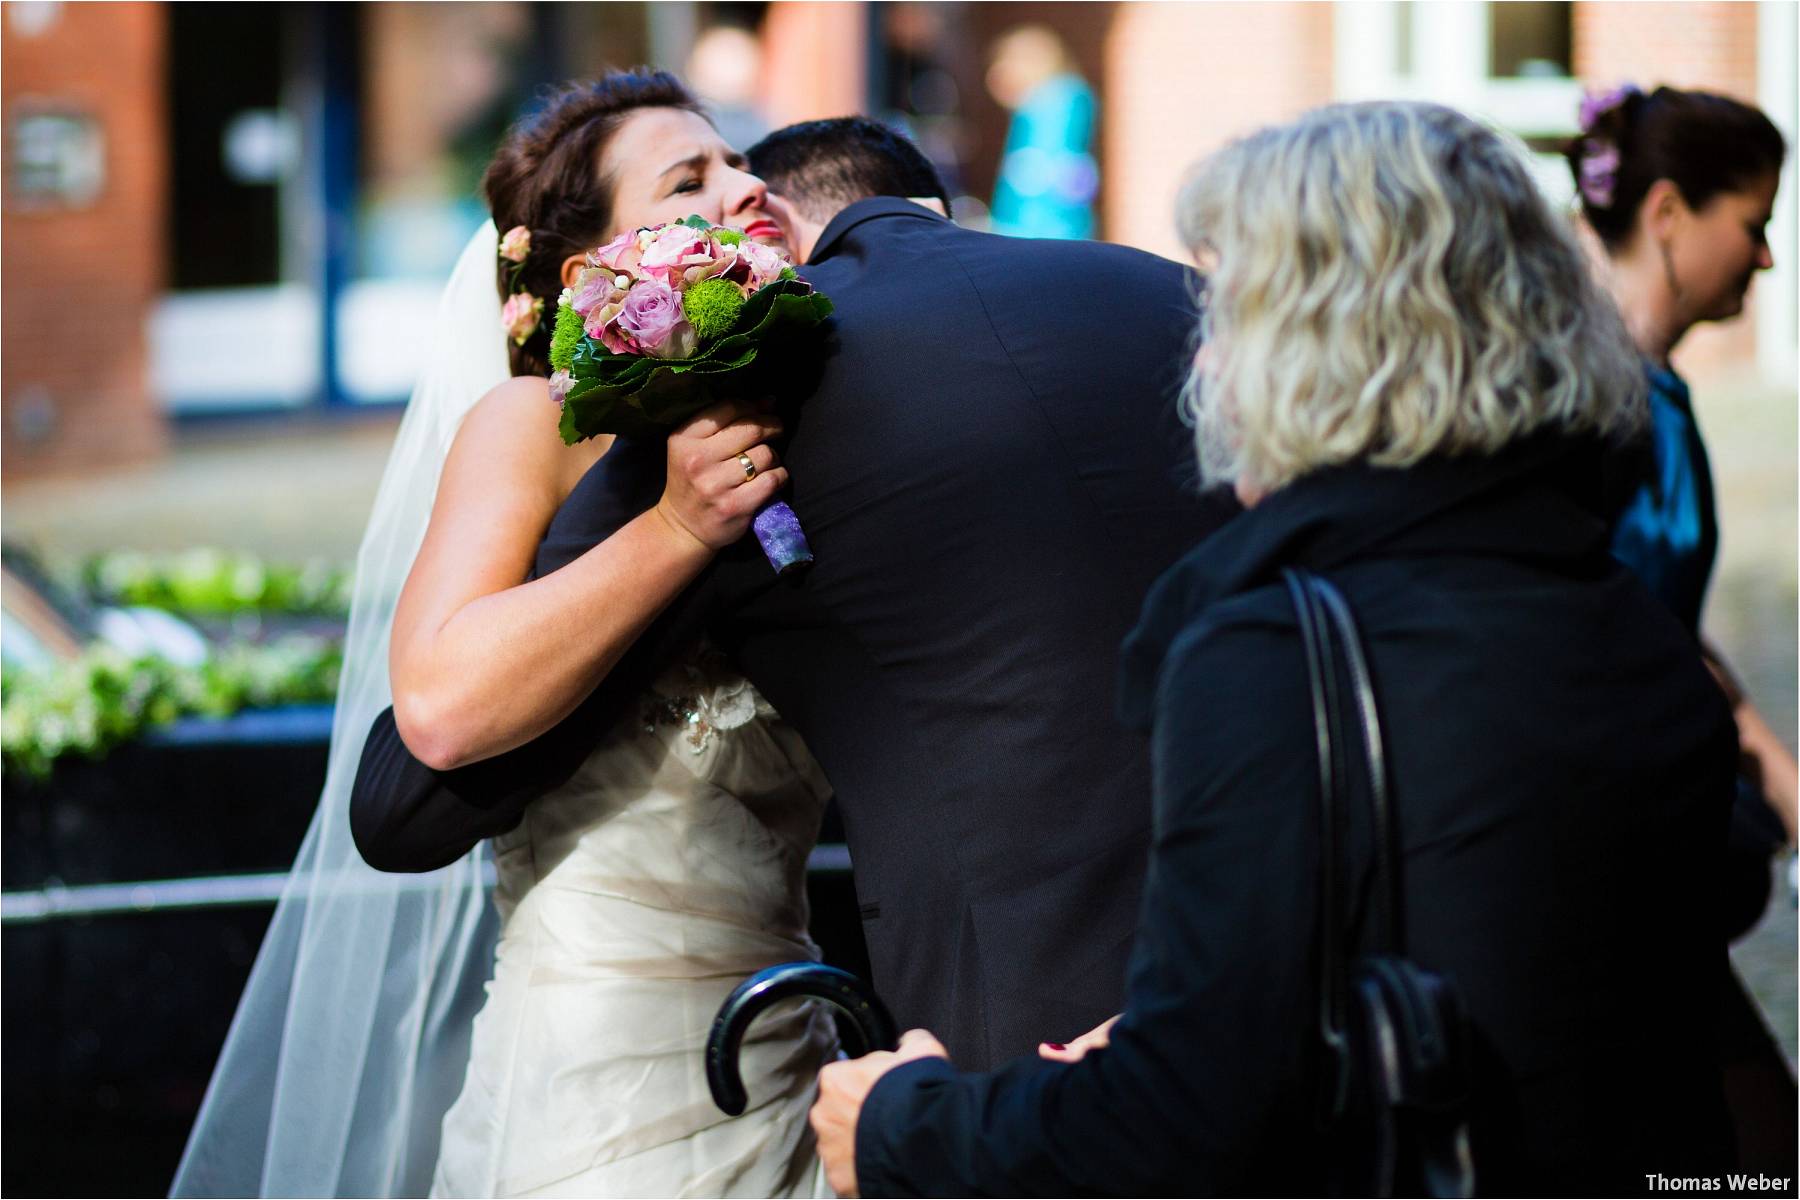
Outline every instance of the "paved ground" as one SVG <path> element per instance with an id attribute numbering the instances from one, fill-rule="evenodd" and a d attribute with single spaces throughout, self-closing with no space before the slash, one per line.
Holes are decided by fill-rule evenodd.
<path id="1" fill-rule="evenodd" d="M 179 432 L 173 452 L 161 462 L 133 470 L 77 479 L 8 482 L 0 512 L 0 534 L 54 556 L 70 557 L 119 547 L 168 552 L 205 544 L 253 552 L 278 561 L 319 557 L 351 562 L 391 443 L 396 414 L 363 414 L 343 421 L 216 424 Z M 1706 625 L 1778 730 L 1796 728 L 1796 398 L 1793 390 L 1697 381 L 1697 405 L 1713 454 L 1725 537 Z M 1783 870 L 1769 915 L 1732 953 L 1791 1057 L 1796 1051 L 1796 914 Z"/>
<path id="2" fill-rule="evenodd" d="M 317 556 L 347 563 L 353 560 L 398 423 L 398 413 L 369 413 L 331 422 L 249 420 L 179 430 L 172 452 L 160 462 L 102 475 L 7 483 L 0 506 L 0 527 L 7 541 L 29 544 L 48 556 L 79 556 L 112 549 L 176 551 L 204 545 L 253 552 L 272 560 L 296 560 Z"/>
<path id="3" fill-rule="evenodd" d="M 1720 384 L 1695 389 L 1697 414 L 1711 446 L 1722 530 L 1720 559 L 1705 618 L 1707 632 L 1741 674 L 1747 687 L 1775 729 L 1785 732 L 1791 749 L 1796 728 L 1797 624 L 1796 558 L 1800 535 L 1796 522 L 1797 409 L 1795 392 Z M 1796 911 L 1784 864 L 1776 882 L 1776 897 L 1761 925 L 1733 949 L 1733 959 L 1762 1006 L 1792 1063 L 1796 1058 Z"/>

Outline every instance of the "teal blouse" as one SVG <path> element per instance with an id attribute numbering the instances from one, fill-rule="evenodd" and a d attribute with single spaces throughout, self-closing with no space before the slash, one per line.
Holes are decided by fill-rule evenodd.
<path id="1" fill-rule="evenodd" d="M 1615 523 L 1611 549 L 1615 557 L 1631 568 L 1692 632 L 1698 632 L 1700 614 L 1717 551 L 1718 537 L 1712 479 L 1707 452 L 1693 415 L 1689 387 L 1674 371 L 1646 364 L 1650 388 L 1650 443 L 1647 454 L 1639 458 L 1625 505 Z"/>

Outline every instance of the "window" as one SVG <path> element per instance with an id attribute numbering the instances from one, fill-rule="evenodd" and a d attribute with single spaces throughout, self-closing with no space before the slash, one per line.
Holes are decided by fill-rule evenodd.
<path id="1" fill-rule="evenodd" d="M 1499 78 L 1567 78 L 1572 76 L 1572 4 L 1521 0 L 1504 0 L 1489 4 L 1489 75 Z"/>
<path id="2" fill-rule="evenodd" d="M 85 207 L 98 198 L 105 180 L 105 139 L 99 124 L 89 115 L 71 112 L 16 112 L 8 124 L 8 202 L 10 208 L 27 210 L 54 207 Z"/>

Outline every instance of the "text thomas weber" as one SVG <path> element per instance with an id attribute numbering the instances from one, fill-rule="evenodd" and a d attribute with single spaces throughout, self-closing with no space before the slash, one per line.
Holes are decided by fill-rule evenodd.
<path id="1" fill-rule="evenodd" d="M 1648 1190 L 1655 1192 L 1760 1192 L 1791 1193 L 1794 1189 L 1793 1177 L 1782 1177 L 1759 1174 L 1728 1174 L 1721 1177 L 1673 1177 L 1655 1173 L 1646 1173 L 1645 1177 Z"/>

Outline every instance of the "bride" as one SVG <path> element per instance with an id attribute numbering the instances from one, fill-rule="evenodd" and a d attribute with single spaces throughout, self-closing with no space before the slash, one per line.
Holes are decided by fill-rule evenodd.
<path id="1" fill-rule="evenodd" d="M 514 319 L 537 298 L 550 312 L 593 248 L 623 230 L 697 214 L 782 246 L 765 194 L 671 75 L 621 74 L 563 91 L 509 134 L 483 180 L 495 221 L 469 244 L 444 295 L 428 367 L 404 419 L 362 548 L 326 789 L 236 1016 L 172 1190 L 184 1195 L 588 1195 L 828 1195 L 805 1120 L 816 1072 L 837 1050 L 827 1015 L 798 1004 L 761 1021 L 743 1059 L 752 1107 L 733 1121 L 712 1107 L 703 1076 L 703 1038 L 720 1001 L 743 976 L 774 962 L 818 956 L 806 932 L 804 866 L 829 788 L 798 738 L 748 685 L 702 646 L 662 677 L 566 784 L 532 804 L 519 826 L 493 840 L 494 904 L 486 902 L 481 851 L 427 876 L 381 875 L 359 861 L 348 830 L 347 799 L 368 724 L 389 703 L 410 750 L 433 767 L 452 768 L 523 744 L 570 712 L 647 626 L 786 481 L 768 441 L 781 426 L 754 406 L 713 408 L 671 435 L 669 482 L 661 501 L 563 570 L 528 581 L 535 550 L 557 507 L 606 446 L 562 446 L 546 381 L 548 321 L 514 320 L 503 340 L 494 273 Z M 494 232 L 527 228 L 529 247 Z"/>

